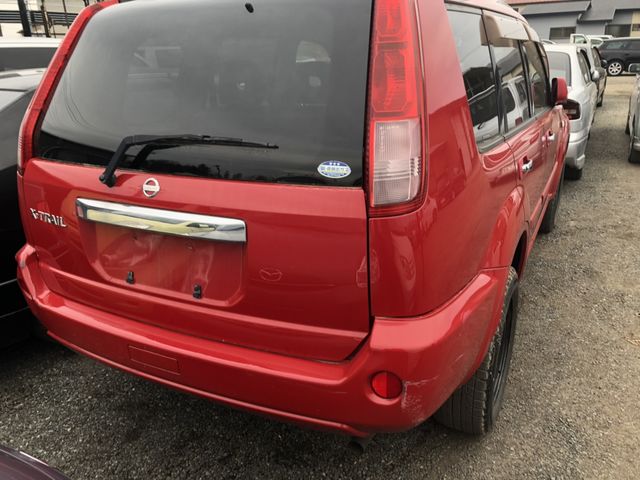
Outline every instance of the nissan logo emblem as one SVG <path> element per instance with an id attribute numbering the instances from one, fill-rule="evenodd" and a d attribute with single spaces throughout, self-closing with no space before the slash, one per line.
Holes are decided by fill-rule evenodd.
<path id="1" fill-rule="evenodd" d="M 160 191 L 160 185 L 158 181 L 154 178 L 148 178 L 144 183 L 142 187 L 143 194 L 148 198 L 152 198 L 156 196 Z"/>

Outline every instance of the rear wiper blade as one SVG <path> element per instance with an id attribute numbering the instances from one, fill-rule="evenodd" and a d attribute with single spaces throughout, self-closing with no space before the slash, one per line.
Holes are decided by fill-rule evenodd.
<path id="1" fill-rule="evenodd" d="M 209 145 L 250 148 L 273 149 L 279 149 L 278 145 L 268 143 L 245 141 L 240 138 L 211 136 L 205 135 L 132 135 L 124 138 L 116 150 L 106 168 L 99 178 L 100 182 L 110 188 L 114 186 L 116 182 L 115 171 L 126 156 L 128 149 L 134 146 L 145 146 L 144 152 L 146 156 L 154 149 L 172 148 L 187 145 Z"/>

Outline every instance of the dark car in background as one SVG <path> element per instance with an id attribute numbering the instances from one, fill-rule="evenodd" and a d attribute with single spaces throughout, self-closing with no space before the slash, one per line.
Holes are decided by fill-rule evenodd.
<path id="1" fill-rule="evenodd" d="M 44 38 L 19 38 L 17 39 L 0 39 L 0 72 L 46 67 L 60 44 L 60 39 Z"/>
<path id="2" fill-rule="evenodd" d="M 630 72 L 637 74 L 636 80 L 630 101 L 628 116 L 626 127 L 626 133 L 630 135 L 630 143 L 628 160 L 632 163 L 640 163 L 640 64 L 632 64 L 629 69 Z"/>
<path id="3" fill-rule="evenodd" d="M 0 250 L 0 306 L 0 346 L 5 346 L 22 338 L 28 333 L 30 314 L 16 280 L 16 265 L 14 256 L 25 242 L 20 219 L 16 179 L 18 135 L 21 121 L 36 88 L 44 72 L 44 69 L 0 73 L 0 236 L 2 248 Z"/>
<path id="4" fill-rule="evenodd" d="M 640 38 L 627 37 L 629 38 L 617 38 L 605 41 L 598 49 L 602 57 L 607 63 L 607 71 L 610 76 L 618 76 L 625 72 L 629 72 L 629 65 L 636 63 L 640 63 Z"/>

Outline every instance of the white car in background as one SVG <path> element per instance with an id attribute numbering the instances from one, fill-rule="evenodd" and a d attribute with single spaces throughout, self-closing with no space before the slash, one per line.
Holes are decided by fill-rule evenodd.
<path id="1" fill-rule="evenodd" d="M 640 163 L 640 64 L 631 64 L 629 67 L 629 72 L 637 74 L 636 78 L 636 82 L 631 96 L 627 123 L 626 128 L 626 133 L 630 135 L 630 146 L 628 160 L 632 163 Z"/>
<path id="2" fill-rule="evenodd" d="M 29 69 L 46 68 L 61 42 L 60 39 L 30 37 L 28 38 L 6 39 L 0 39 L 0 72 L 12 70 L 20 70 Z"/>
<path id="3" fill-rule="evenodd" d="M 562 77 L 566 79 L 569 90 L 568 100 L 564 106 L 571 123 L 569 145 L 566 157 L 565 177 L 571 180 L 577 180 L 582 177 L 583 169 L 586 159 L 586 148 L 595 116 L 598 99 L 598 91 L 597 82 L 601 79 L 598 71 L 589 69 L 589 62 L 585 52 L 576 45 L 545 45 L 549 60 L 551 78 Z"/>
<path id="4" fill-rule="evenodd" d="M 526 80 L 522 77 L 518 77 L 505 82 L 502 86 L 502 94 L 506 111 L 508 124 L 517 126 L 523 123 L 528 112 L 529 105 L 528 102 Z M 500 131 L 500 125 L 497 117 L 492 116 L 488 121 L 479 123 L 474 129 L 477 140 L 482 141 L 495 137 Z M 497 100 L 495 92 L 495 87 L 489 90 L 481 93 L 469 100 L 470 108 L 477 113 L 479 107 L 491 112 L 491 107 Z"/>
<path id="5" fill-rule="evenodd" d="M 596 47 L 602 44 L 606 40 L 614 38 L 612 35 L 595 35 L 575 34 L 571 34 L 570 39 L 570 43 L 575 44 L 589 44 Z"/>

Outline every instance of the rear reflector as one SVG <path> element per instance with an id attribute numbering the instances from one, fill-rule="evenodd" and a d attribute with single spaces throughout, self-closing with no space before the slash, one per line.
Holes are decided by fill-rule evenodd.
<path id="1" fill-rule="evenodd" d="M 368 168 L 368 186 L 370 214 L 375 216 L 404 213 L 416 207 L 421 201 L 424 188 L 426 169 L 423 144 L 424 133 L 423 118 L 423 83 L 416 10 L 414 0 L 376 0 L 371 59 L 367 164 Z"/>
<path id="2" fill-rule="evenodd" d="M 18 142 L 18 172 L 22 174 L 27 161 L 33 157 L 34 136 L 42 119 L 42 113 L 47 107 L 51 96 L 57 85 L 66 64 L 82 32 L 91 18 L 99 11 L 107 7 L 118 3 L 118 0 L 107 0 L 100 3 L 90 5 L 82 10 L 73 23 L 61 44 L 58 48 L 51 61 L 36 92 L 33 97 L 22 121 Z"/>
<path id="3" fill-rule="evenodd" d="M 401 395 L 403 388 L 402 381 L 394 374 L 390 372 L 379 372 L 372 377 L 371 384 L 372 389 L 376 395 L 384 399 L 393 399 L 398 397 Z"/>

